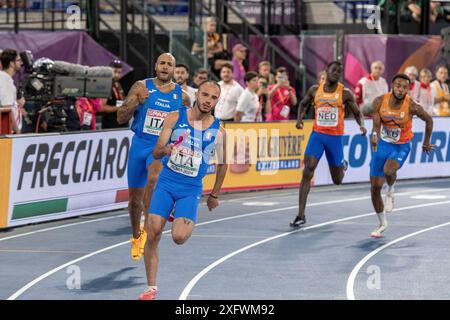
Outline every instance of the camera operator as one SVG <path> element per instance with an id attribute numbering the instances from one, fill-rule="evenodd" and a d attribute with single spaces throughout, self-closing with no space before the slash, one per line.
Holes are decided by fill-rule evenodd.
<path id="1" fill-rule="evenodd" d="M 19 134 L 22 123 L 22 115 L 21 110 L 26 101 L 22 98 L 17 102 L 17 90 L 14 84 L 13 77 L 17 71 L 21 69 L 22 65 L 22 61 L 17 51 L 13 49 L 4 49 L 0 55 L 0 59 L 3 70 L 0 70 L 0 108 L 11 108 L 13 120 L 12 125 L 13 133 Z"/>
<path id="2" fill-rule="evenodd" d="M 40 116 L 38 116 L 39 126 L 35 132 L 54 132 L 77 131 L 81 130 L 80 118 L 76 106 L 77 99 L 72 97 L 68 97 L 63 99 L 56 99 L 51 101 L 39 111 Z M 61 114 L 55 116 L 54 112 L 60 112 Z M 59 108 L 52 108 L 49 106 L 59 106 Z M 61 121 L 61 118 L 64 118 L 64 121 Z M 33 126 L 36 126 L 35 122 Z"/>
<path id="3" fill-rule="evenodd" d="M 122 74 L 122 62 L 119 60 L 114 60 L 109 64 L 113 69 L 113 81 L 112 85 L 111 96 L 109 99 L 105 100 L 101 108 L 102 116 L 102 129 L 119 128 L 128 128 L 129 123 L 119 124 L 117 121 L 117 109 L 121 106 L 124 99 L 125 95 L 124 91 L 119 81 L 120 81 Z"/>

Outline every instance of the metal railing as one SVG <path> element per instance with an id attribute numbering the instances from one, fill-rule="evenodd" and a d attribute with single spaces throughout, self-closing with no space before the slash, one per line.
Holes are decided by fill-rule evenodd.
<path id="1" fill-rule="evenodd" d="M 7 1 L 5 6 L 0 9 L 0 29 L 13 30 L 17 33 L 20 30 L 49 30 L 54 31 L 58 29 L 70 29 L 67 25 L 68 19 L 72 14 L 76 14 L 81 27 L 76 30 L 82 30 L 86 29 L 87 13 L 89 5 L 89 1 L 85 0 L 74 1 L 58 0 L 24 1 L 15 0 L 13 1 Z M 74 11 L 67 9 L 74 9 Z"/>

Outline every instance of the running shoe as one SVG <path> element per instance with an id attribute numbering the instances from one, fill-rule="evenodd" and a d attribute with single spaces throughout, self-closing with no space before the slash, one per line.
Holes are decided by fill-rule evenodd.
<path id="1" fill-rule="evenodd" d="M 386 193 L 384 206 L 385 212 L 389 212 L 389 213 L 393 211 L 394 205 L 394 192 L 391 191 L 390 193 L 389 191 Z"/>
<path id="2" fill-rule="evenodd" d="M 143 293 L 139 296 L 139 300 L 153 300 L 155 299 L 157 294 L 157 290 L 155 289 L 151 289 Z"/>
<path id="3" fill-rule="evenodd" d="M 141 236 L 138 238 L 131 237 L 130 241 L 131 245 L 131 258 L 136 261 L 140 259 L 142 255 L 141 252 L 140 246 L 141 242 Z"/>
<path id="4" fill-rule="evenodd" d="M 290 223 L 290 226 L 294 228 L 298 228 L 302 225 L 306 223 L 306 219 L 304 217 L 303 219 L 298 216 L 297 215 L 292 223 Z"/>
<path id="5" fill-rule="evenodd" d="M 147 240 L 147 234 L 145 230 L 144 226 L 141 226 L 140 233 L 140 238 L 139 236 L 140 243 L 139 245 L 141 257 L 144 253 L 145 247 Z"/>
<path id="6" fill-rule="evenodd" d="M 371 234 L 371 237 L 374 238 L 379 238 L 383 235 L 382 234 L 386 229 L 388 225 L 386 222 L 385 224 L 381 225 L 374 230 Z"/>

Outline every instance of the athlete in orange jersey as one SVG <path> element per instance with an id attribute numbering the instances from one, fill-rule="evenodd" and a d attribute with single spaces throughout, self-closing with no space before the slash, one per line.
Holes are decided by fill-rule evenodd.
<path id="1" fill-rule="evenodd" d="M 437 146 L 429 144 L 433 126 L 433 121 L 430 115 L 408 95 L 410 83 L 409 78 L 403 74 L 398 74 L 393 78 L 392 85 L 392 91 L 376 98 L 372 104 L 373 116 L 373 131 L 371 135 L 372 153 L 372 158 L 370 166 L 371 192 L 372 203 L 380 221 L 380 225 L 372 232 L 371 236 L 377 238 L 381 237 L 381 233 L 387 228 L 387 224 L 385 213 L 393 211 L 394 197 L 394 185 L 397 175 L 397 171 L 401 168 L 410 152 L 410 142 L 414 135 L 412 129 L 412 119 L 415 114 L 421 119 L 426 122 L 426 128 L 424 142 L 422 148 L 428 154 Z M 382 199 L 381 192 L 385 179 L 388 185 L 388 189 L 384 205 Z"/>
<path id="2" fill-rule="evenodd" d="M 347 165 L 343 155 L 343 142 L 345 107 L 349 108 L 360 127 L 362 135 L 366 135 L 366 130 L 364 126 L 364 118 L 357 105 L 353 94 L 338 81 L 342 77 L 343 67 L 340 62 L 334 61 L 327 66 L 327 80 L 319 85 L 315 85 L 310 88 L 300 104 L 300 112 L 298 112 L 297 129 L 303 129 L 303 118 L 308 106 L 313 102 L 315 110 L 315 117 L 313 131 L 309 139 L 305 154 L 303 174 L 299 192 L 299 209 L 298 214 L 290 225 L 297 228 L 306 222 L 305 215 L 305 209 L 307 198 L 310 188 L 310 183 L 320 159 L 325 151 L 333 182 L 338 185 L 342 183 Z"/>

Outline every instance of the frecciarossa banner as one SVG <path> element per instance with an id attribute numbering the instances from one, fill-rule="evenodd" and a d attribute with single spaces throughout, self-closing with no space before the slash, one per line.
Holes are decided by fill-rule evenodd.
<path id="1" fill-rule="evenodd" d="M 433 131 L 431 138 L 431 144 L 437 144 L 437 149 L 428 156 L 422 150 L 422 145 L 425 133 L 425 123 L 418 118 L 414 118 L 413 125 L 414 138 L 411 142 L 411 151 L 403 167 L 399 170 L 397 175 L 398 179 L 403 179 L 450 176 L 450 119 L 435 117 Z M 369 141 L 369 135 L 372 130 L 372 120 L 366 120 L 367 136 L 361 136 L 359 127 L 354 120 L 345 120 L 344 149 L 344 158 L 350 163 L 344 179 L 344 183 L 362 182 L 369 181 L 371 154 L 371 147 Z M 332 184 L 325 155 L 319 163 L 315 173 L 314 182 L 315 185 L 321 185 Z"/>
<path id="2" fill-rule="evenodd" d="M 125 130 L 62 135 L 56 135 L 12 138 L 12 147 L 8 226 L 23 224 L 115 209 L 123 207 L 128 198 L 127 185 L 127 160 L 131 142 L 132 132 Z"/>

